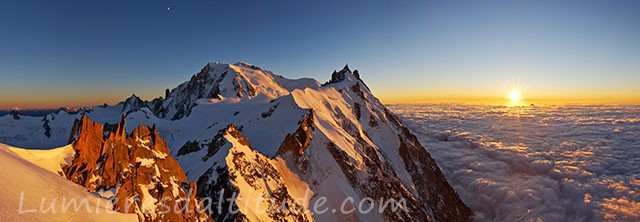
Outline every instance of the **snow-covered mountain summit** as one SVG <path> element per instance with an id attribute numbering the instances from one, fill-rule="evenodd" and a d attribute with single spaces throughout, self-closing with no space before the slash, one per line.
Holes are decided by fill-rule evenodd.
<path id="1" fill-rule="evenodd" d="M 278 220 L 315 221 L 357 220 L 364 221 L 467 221 L 473 215 L 449 185 L 434 161 L 413 135 L 371 92 L 362 79 L 359 72 L 348 67 L 333 72 L 330 80 L 324 84 L 312 79 L 290 80 L 248 63 L 224 64 L 215 62 L 208 64 L 189 80 L 166 92 L 165 96 L 149 101 L 142 101 L 134 96 L 115 106 L 95 107 L 74 114 L 60 112 L 37 119 L 26 117 L 17 120 L 9 116 L 0 117 L 0 142 L 16 145 L 64 145 L 70 136 L 72 123 L 83 115 L 107 128 L 114 128 L 123 114 L 127 122 L 126 132 L 133 132 L 138 125 L 156 126 L 157 133 L 168 145 L 170 154 L 177 159 L 189 182 L 196 182 L 199 198 L 215 198 L 236 193 L 240 198 L 226 202 L 230 209 L 239 209 L 235 214 L 224 210 L 211 212 L 213 219 L 221 221 L 244 219 L 251 221 L 274 221 Z M 323 206 L 332 210 L 368 206 L 379 210 L 342 213 L 334 211 L 320 212 L 315 210 L 322 199 L 329 199 Z M 404 204 L 401 210 L 385 207 L 384 203 L 368 200 L 402 200 Z M 284 202 L 294 211 L 273 211 L 273 204 Z M 246 204 L 268 208 L 242 208 Z M 50 135 L 45 137 L 46 127 Z"/>
<path id="2" fill-rule="evenodd" d="M 224 64 L 216 62 L 207 64 L 200 72 L 192 76 L 190 80 L 167 92 L 164 99 L 160 98 L 153 100 L 150 105 L 153 111 L 158 117 L 165 118 L 169 118 L 173 120 L 179 119 L 189 115 L 193 107 L 201 103 L 214 102 L 226 100 L 231 101 L 241 101 L 254 100 L 258 102 L 269 101 L 289 94 L 291 90 L 299 88 L 316 87 L 319 85 L 315 80 L 307 79 L 291 80 L 275 75 L 269 71 L 262 70 L 260 67 L 244 62 L 239 62 L 235 64 Z"/>

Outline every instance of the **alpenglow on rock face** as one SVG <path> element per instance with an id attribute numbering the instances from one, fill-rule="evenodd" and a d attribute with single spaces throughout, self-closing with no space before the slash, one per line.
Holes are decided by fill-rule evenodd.
<path id="1" fill-rule="evenodd" d="M 125 120 L 120 121 L 111 132 L 104 132 L 104 126 L 88 119 L 86 115 L 79 120 L 75 122 L 72 133 L 73 146 L 76 154 L 71 163 L 63 168 L 64 175 L 70 180 L 85 187 L 90 191 L 97 192 L 108 190 L 115 190 L 114 197 L 114 210 L 125 213 L 136 213 L 140 221 L 211 221 L 208 213 L 198 206 L 199 201 L 195 196 L 195 183 L 189 184 L 184 173 L 176 160 L 171 157 L 166 143 L 157 134 L 155 127 L 139 126 L 128 136 L 125 131 Z M 185 210 L 161 212 L 166 210 L 167 206 Z"/>
<path id="2" fill-rule="evenodd" d="M 165 96 L 147 102 L 133 97 L 118 105 L 85 109 L 76 114 L 61 112 L 50 114 L 46 117 L 50 137 L 45 136 L 41 120 L 30 120 L 26 116 L 18 121 L 6 116 L 0 118 L 0 122 L 8 122 L 19 134 L 0 133 L 0 141 L 14 145 L 41 144 L 33 141 L 25 142 L 19 139 L 29 135 L 44 144 L 65 145 L 57 135 L 68 134 L 74 119 L 82 118 L 81 125 L 89 119 L 96 121 L 99 127 L 83 127 L 90 129 L 85 136 L 103 138 L 102 126 L 111 129 L 111 135 L 104 140 L 93 139 L 82 142 L 82 135 L 74 133 L 78 152 L 74 161 L 100 163 L 83 167 L 75 165 L 67 166 L 65 173 L 68 178 L 93 190 L 117 184 L 118 179 L 94 171 L 113 169 L 118 172 L 128 167 L 124 164 L 100 168 L 101 160 L 124 158 L 117 154 L 103 156 L 104 151 L 97 148 L 90 150 L 80 147 L 102 147 L 106 144 L 130 144 L 133 148 L 122 146 L 115 149 L 133 149 L 142 152 L 140 162 L 130 156 L 126 160 L 134 166 L 153 174 L 154 164 L 162 168 L 173 155 L 179 164 L 186 177 L 176 176 L 169 180 L 182 183 L 193 182 L 197 198 L 210 198 L 220 205 L 209 212 L 216 221 L 450 221 L 470 221 L 473 215 L 447 182 L 437 165 L 411 132 L 373 95 L 357 70 L 352 71 L 347 67 L 333 73 L 331 79 L 323 85 L 312 79 L 291 80 L 247 63 L 242 62 L 234 64 L 209 63 L 198 73 L 177 87 L 166 91 Z M 386 203 L 390 200 L 403 201 L 402 209 L 390 207 Z M 151 182 L 162 183 L 152 177 L 142 179 L 142 184 Z M 170 149 L 157 148 L 159 141 L 165 141 Z M 155 130 L 144 127 L 132 128 L 139 125 L 155 125 Z"/>

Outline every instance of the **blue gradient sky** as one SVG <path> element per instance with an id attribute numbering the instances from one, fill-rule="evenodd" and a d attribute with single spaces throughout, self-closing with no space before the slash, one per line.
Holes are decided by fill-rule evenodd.
<path id="1" fill-rule="evenodd" d="M 242 59 L 290 78 L 312 77 L 324 82 L 333 70 L 341 68 L 347 61 L 351 67 L 360 70 L 366 82 L 383 102 L 493 101 L 502 99 L 512 85 L 519 85 L 528 101 L 546 101 L 609 103 L 640 103 L 640 1 L 301 1 L 95 1 L 25 0 L 0 2 L 0 108 L 36 108 L 87 105 L 119 102 L 134 92 L 146 100 L 162 95 L 165 88 L 172 88 L 186 80 L 208 62 L 217 61 L 233 63 Z"/>

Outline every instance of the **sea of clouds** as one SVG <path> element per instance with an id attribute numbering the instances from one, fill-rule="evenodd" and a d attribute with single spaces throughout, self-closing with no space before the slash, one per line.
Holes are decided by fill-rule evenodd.
<path id="1" fill-rule="evenodd" d="M 420 104 L 416 105 L 390 105 L 390 107 L 417 136 L 436 161 L 448 180 L 464 201 L 475 212 L 477 221 L 536 221 L 540 219 L 547 221 L 640 221 L 640 106 L 548 106 L 516 107 L 446 104 Z"/>

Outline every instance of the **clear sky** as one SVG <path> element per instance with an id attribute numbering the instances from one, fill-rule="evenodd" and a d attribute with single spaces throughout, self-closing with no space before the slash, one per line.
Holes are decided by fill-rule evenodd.
<path id="1" fill-rule="evenodd" d="M 189 78 L 208 62 L 217 61 L 231 63 L 247 61 L 290 78 L 311 77 L 323 82 L 329 79 L 331 72 L 348 62 L 351 68 L 359 69 L 364 80 L 383 102 L 488 102 L 503 99 L 512 85 L 519 85 L 526 100 L 541 101 L 607 103 L 640 103 L 640 1 L 534 1 L 522 0 L 500 1 L 238 1 L 202 0 L 107 1 L 21 0 L 0 2 L 0 108 L 50 108 L 62 106 L 84 106 L 119 102 L 134 93 L 147 100 L 164 94 L 164 88 L 172 88 Z"/>

